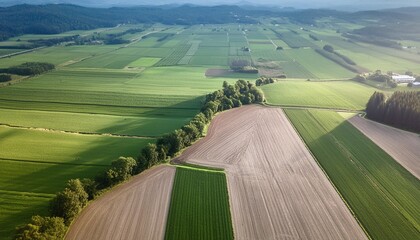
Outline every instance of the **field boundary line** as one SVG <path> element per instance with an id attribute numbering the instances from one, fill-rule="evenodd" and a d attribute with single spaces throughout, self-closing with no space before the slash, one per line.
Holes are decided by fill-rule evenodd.
<path id="1" fill-rule="evenodd" d="M 318 160 L 312 152 L 305 141 L 304 140 L 299 131 L 298 131 L 286 112 L 285 113 L 282 107 L 281 109 L 285 115 L 289 123 L 293 128 L 301 140 L 304 144 L 305 147 L 311 155 L 320 169 L 321 169 L 324 174 L 324 175 L 333 187 L 343 202 L 347 207 L 347 208 L 353 216 L 356 221 L 366 235 L 368 239 L 372 240 L 372 238 L 369 234 L 369 233 L 362 224 L 360 220 L 350 206 L 344 197 L 339 191 L 338 189 L 324 169 L 321 165 Z M 309 110 L 307 109 L 299 109 L 302 110 Z"/>
<path id="2" fill-rule="evenodd" d="M 277 104 L 265 103 L 260 104 L 266 107 L 270 107 L 286 109 L 306 110 L 312 110 L 310 109 L 316 110 L 333 111 L 340 112 L 359 113 L 364 113 L 364 111 L 362 110 L 356 110 L 341 108 L 333 108 L 323 107 L 311 106 L 293 105 Z"/>
<path id="3" fill-rule="evenodd" d="M 56 133 L 71 134 L 76 135 L 97 136 L 103 136 L 120 138 L 124 138 L 145 139 L 155 139 L 158 137 L 145 136 L 127 135 L 121 134 L 103 133 L 83 132 L 72 131 L 64 130 L 60 130 L 47 128 L 33 127 L 29 127 L 13 125 L 2 123 L 0 123 L 0 126 L 16 129 L 31 130 L 49 132 Z"/>
<path id="4" fill-rule="evenodd" d="M 38 160 L 19 159 L 5 158 L 0 158 L 0 161 L 20 162 L 24 162 L 42 164 L 61 165 L 66 165 L 79 166 L 83 166 L 102 167 L 107 167 L 110 165 L 100 164 L 88 164 L 90 163 L 85 164 L 77 163 L 59 162 L 53 162 Z"/>
<path id="5" fill-rule="evenodd" d="M 57 195 L 53 194 L 55 193 L 48 194 L 50 193 L 46 193 L 28 192 L 23 191 L 5 190 L 1 190 L 0 188 L 0 193 L 2 193 L 14 195 L 30 195 L 35 197 L 46 198 L 51 198 Z"/>
<path id="6" fill-rule="evenodd" d="M 86 106 L 92 106 L 113 107 L 127 108 L 142 109 L 142 108 L 149 109 L 170 109 L 185 110 L 189 110 L 194 109 L 196 108 L 178 107 L 163 107 L 143 106 L 136 106 L 120 105 L 100 104 L 87 103 L 67 102 L 50 101 L 30 100 L 26 100 L 6 99 L 0 98 L 1 101 L 16 102 L 40 103 L 61 104 L 77 105 Z M 0 106 L 2 107 L 0 108 L 6 108 L 4 107 Z"/>

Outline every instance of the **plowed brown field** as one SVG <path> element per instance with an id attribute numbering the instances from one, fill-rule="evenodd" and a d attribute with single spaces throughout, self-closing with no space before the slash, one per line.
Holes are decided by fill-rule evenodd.
<path id="1" fill-rule="evenodd" d="M 366 239 L 366 236 L 342 200 L 308 151 L 281 109 L 275 108 L 267 108 L 253 105 L 239 108 L 222 113 L 213 120 L 206 137 L 186 150 L 176 161 L 185 161 L 196 164 L 226 168 L 235 239 L 349 239 Z"/>
<path id="2" fill-rule="evenodd" d="M 416 177 L 420 179 L 420 135 L 401 130 L 356 116 L 348 120 L 353 125 L 380 147 Z"/>
<path id="3" fill-rule="evenodd" d="M 67 234 L 66 239 L 77 240 L 87 239 L 91 240 L 122 239 L 163 239 L 164 237 L 166 224 L 175 172 L 175 168 L 168 166 L 158 166 L 147 171 L 133 178 L 128 182 L 123 184 L 110 192 L 103 195 L 88 206 L 75 221 Z"/>

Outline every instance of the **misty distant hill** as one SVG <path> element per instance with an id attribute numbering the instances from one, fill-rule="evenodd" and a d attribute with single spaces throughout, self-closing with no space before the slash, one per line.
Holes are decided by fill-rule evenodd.
<path id="1" fill-rule="evenodd" d="M 72 30 L 84 30 L 105 27 L 111 27 L 123 23 L 161 23 L 171 25 L 215 24 L 230 23 L 257 23 L 260 17 L 287 17 L 290 21 L 302 24 L 316 24 L 316 20 L 323 17 L 332 17 L 352 22 L 359 21 L 364 21 L 366 28 L 354 31 L 354 34 L 365 35 L 372 35 L 394 39 L 402 36 L 409 40 L 412 33 L 416 33 L 420 26 L 420 8 L 405 8 L 375 11 L 365 11 L 352 13 L 321 9 L 296 10 L 290 9 L 273 9 L 269 11 L 261 8 L 230 6 L 226 5 L 220 6 L 206 6 L 178 5 L 132 7 L 92 8 L 66 4 L 28 5 L 24 4 L 10 7 L 0 8 L 0 40 L 4 40 L 13 36 L 24 34 L 54 34 Z M 372 24 L 372 20 L 376 20 L 381 24 Z"/>

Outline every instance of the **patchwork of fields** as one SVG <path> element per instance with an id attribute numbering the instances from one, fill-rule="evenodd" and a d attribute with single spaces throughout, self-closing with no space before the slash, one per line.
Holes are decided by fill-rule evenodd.
<path id="1" fill-rule="evenodd" d="M 0 43 L 0 55 L 11 53 L 20 49 L 5 49 L 1 46 L 16 46 L 34 39 L 103 33 L 121 33 L 131 28 L 144 27 L 144 32 L 126 34 L 120 37 L 131 41 L 127 44 L 54 46 L 0 60 L 0 69 L 28 62 L 48 62 L 56 65 L 57 70 L 0 86 L 0 239 L 11 239 L 16 225 L 27 222 L 32 214 L 47 214 L 48 201 L 72 178 L 93 177 L 120 156 L 136 156 L 146 144 L 154 142 L 156 138 L 181 127 L 199 112 L 205 95 L 220 88 L 224 81 L 231 82 L 241 79 L 253 81 L 260 75 L 275 76 L 285 74 L 289 79 L 261 87 L 270 105 L 304 108 L 321 108 L 361 111 L 376 88 L 349 81 L 356 74 L 315 52 L 326 44 L 332 45 L 336 51 L 350 58 L 363 68 L 373 70 L 420 73 L 420 60 L 414 52 L 393 49 L 347 40 L 335 30 L 313 26 L 304 29 L 294 24 L 270 24 L 260 25 L 225 24 L 221 25 L 169 26 L 157 24 L 150 26 L 124 25 L 116 28 L 76 31 L 55 35 L 25 35 Z M 128 237 L 164 238 L 185 238 L 191 235 L 195 238 L 240 239 L 292 236 L 299 238 L 365 239 L 364 233 L 279 109 L 265 109 L 254 106 L 236 110 L 239 119 L 230 119 L 230 112 L 215 118 L 207 138 L 187 150 L 182 157 L 191 162 L 226 168 L 227 182 L 224 173 L 205 172 L 182 168 L 159 167 L 154 173 L 138 177 L 143 181 L 155 181 L 157 175 L 168 174 L 164 180 L 151 183 L 151 189 L 137 182 L 124 185 L 90 205 L 75 224 L 78 230 L 71 230 L 67 239 L 93 238 L 92 234 L 103 232 L 102 238 Z M 405 239 L 419 234 L 419 182 L 389 156 L 335 113 L 328 111 L 286 110 L 287 114 L 319 162 L 370 236 L 375 239 Z M 145 200 L 144 205 L 125 215 L 146 214 L 160 227 L 152 231 L 145 230 L 147 222 L 138 221 L 138 229 L 131 229 L 122 235 L 112 235 L 108 222 L 96 220 L 105 216 L 100 204 L 108 200 L 124 202 L 124 196 L 132 202 L 137 195 Z M 229 64 L 235 60 L 245 60 L 259 69 L 259 75 L 231 72 Z M 139 186 L 134 194 L 129 194 L 127 188 Z M 352 24 L 343 24 L 339 28 L 358 28 Z M 183 221 L 191 216 L 195 217 L 195 224 Z M 112 211 L 119 212 L 124 206 L 115 205 Z M 240 111 L 255 118 L 243 119 Z M 229 121 L 223 127 L 220 121 L 226 117 Z M 170 199 L 174 175 L 175 191 Z M 164 188 L 165 196 L 153 188 Z M 201 145 L 211 145 L 207 150 L 200 150 Z M 308 34 L 316 35 L 321 41 L 316 41 Z M 230 221 L 229 203 L 232 213 L 233 225 Z M 230 198 L 225 194 L 226 185 L 229 189 Z M 223 215 L 213 216 L 216 209 Z M 161 197 L 160 201 L 154 202 L 156 196 Z M 224 141 L 212 140 L 217 136 Z M 167 213 L 169 224 L 165 226 Z M 227 147 L 235 144 L 234 150 Z M 277 181 L 273 188 L 272 179 Z M 202 189 L 212 189 L 211 193 Z"/>
<path id="2" fill-rule="evenodd" d="M 179 160 L 195 164 L 224 168 L 226 172 L 228 185 L 234 232 L 237 239 L 280 239 L 284 237 L 296 239 L 366 239 L 365 234 L 307 149 L 280 108 L 269 108 L 253 105 L 231 110 L 221 113 L 212 122 L 206 137 L 183 152 Z"/>
<path id="3" fill-rule="evenodd" d="M 288 116 L 320 164 L 349 205 L 372 239 L 415 239 L 419 238 L 420 207 L 417 202 L 420 197 L 420 181 L 412 175 L 381 149 L 338 114 L 330 111 L 308 110 L 285 110 Z"/>

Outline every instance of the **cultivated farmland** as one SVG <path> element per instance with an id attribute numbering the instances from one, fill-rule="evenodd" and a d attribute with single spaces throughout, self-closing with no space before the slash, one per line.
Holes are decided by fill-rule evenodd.
<path id="1" fill-rule="evenodd" d="M 157 166 L 133 178 L 128 182 L 114 189 L 110 192 L 105 194 L 87 207 L 73 223 L 65 239 L 99 239 L 164 239 L 165 228 L 175 173 L 175 168 L 168 166 Z"/>
<path id="2" fill-rule="evenodd" d="M 401 130 L 356 116 L 348 120 L 357 128 L 397 161 L 405 168 L 418 178 L 420 178 L 420 163 L 419 159 L 420 153 L 420 139 L 418 134 L 413 133 Z"/>
<path id="3" fill-rule="evenodd" d="M 360 110 L 364 109 L 367 102 L 370 96 L 377 89 L 364 85 L 350 81 L 311 82 L 307 81 L 279 81 L 279 82 L 261 87 L 265 94 L 268 103 L 274 105 L 302 107 L 300 106 L 339 109 Z"/>
<path id="4" fill-rule="evenodd" d="M 324 170 L 347 202 L 372 239 L 416 239 L 420 238 L 419 227 L 420 207 L 418 203 L 420 196 L 420 181 L 400 165 L 385 152 L 366 137 L 338 114 L 330 111 L 310 110 L 286 110 L 287 114 Z"/>
<path id="5" fill-rule="evenodd" d="M 131 156 L 135 158 L 146 144 L 155 142 L 156 138 L 181 127 L 199 112 L 206 94 L 220 88 L 225 80 L 230 83 L 239 79 L 253 81 L 261 75 L 287 75 L 288 80 L 261 87 L 270 105 L 325 108 L 362 111 L 375 88 L 345 80 L 355 75 L 317 53 L 315 49 L 322 48 L 324 44 L 331 44 L 337 51 L 356 61 L 358 65 L 372 70 L 419 71 L 419 61 L 417 52 L 385 48 L 355 41 L 347 41 L 336 29 L 356 29 L 364 26 L 350 23 L 330 26 L 328 18 L 321 21 L 329 29 L 313 26 L 303 29 L 295 23 L 274 24 L 263 18 L 260 25 L 242 24 L 227 24 L 184 26 L 165 26 L 161 24 L 139 25 L 123 24 L 116 27 L 63 33 L 54 35 L 23 35 L 0 43 L 0 55 L 15 51 L 6 47 L 15 47 L 39 39 L 51 39 L 78 34 L 82 36 L 121 34 L 130 29 L 143 29 L 139 32 L 123 34 L 120 38 L 131 42 L 112 45 L 74 45 L 65 43 L 0 60 L 0 69 L 28 62 L 48 62 L 56 65 L 56 70 L 37 76 L 13 76 L 14 81 L 2 83 L 0 89 L 0 239 L 10 239 L 16 226 L 27 222 L 32 214 L 47 215 L 48 202 L 56 192 L 62 190 L 67 179 L 93 177 L 108 167 L 111 161 L 121 156 Z M 234 231 L 237 238 L 297 237 L 338 238 L 357 239 L 364 238 L 363 233 L 329 184 L 292 130 L 280 110 L 251 107 L 236 111 L 240 114 L 258 115 L 252 120 L 243 120 L 247 124 L 243 129 L 239 120 L 232 121 L 238 125 L 225 129 L 223 146 L 210 139 L 216 130 L 211 130 L 206 141 L 220 150 L 190 160 L 208 164 L 226 167 L 229 189 L 235 197 L 230 202 L 234 216 Z M 260 70 L 259 74 L 239 73 L 229 70 L 229 63 L 235 59 L 245 60 Z M 214 178 L 200 172 L 187 177 L 196 180 L 202 178 Z M 186 234 L 180 226 L 173 230 L 174 234 Z M 323 41 L 313 41 L 308 34 L 315 35 Z M 217 117 L 213 126 L 223 127 Z M 235 145 L 236 149 L 223 148 L 229 144 Z M 278 181 L 274 188 L 269 177 Z M 314 206 L 307 206 L 310 199 L 314 199 Z M 262 196 L 252 195 L 261 189 Z M 300 142 L 295 146 L 289 146 L 292 141 Z M 165 225 L 158 236 L 163 237 Z M 263 206 L 276 210 L 268 212 Z M 295 187 L 284 186 L 284 181 Z M 277 128 L 272 135 L 267 132 Z M 281 148 L 272 144 L 280 142 Z M 185 205 L 180 204 L 180 209 L 186 209 Z M 265 222 L 272 218 L 272 225 Z M 408 89 L 400 85 L 397 89 Z M 308 170 L 312 175 L 305 175 Z"/>
<path id="6" fill-rule="evenodd" d="M 177 167 L 174 185 L 166 230 L 165 239 L 225 239 L 233 239 L 233 234 L 225 173 L 208 170 Z"/>
<path id="7" fill-rule="evenodd" d="M 281 238 L 324 239 L 366 239 L 365 235 L 350 212 L 302 142 L 285 116 L 281 109 L 255 106 L 247 106 L 221 113 L 213 121 L 205 138 L 189 148 L 180 156 L 179 160 L 201 165 L 225 168 L 227 176 L 235 239 L 277 239 Z"/>

